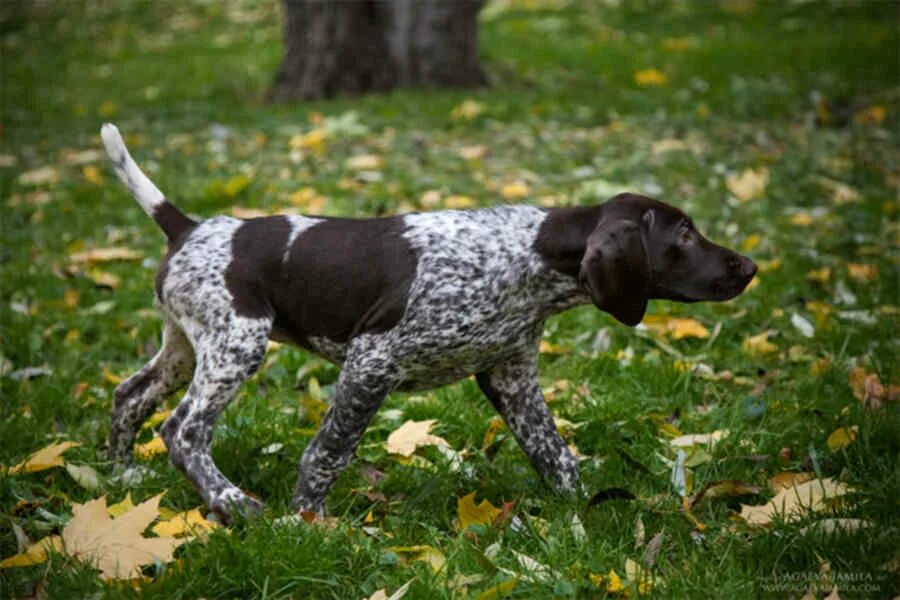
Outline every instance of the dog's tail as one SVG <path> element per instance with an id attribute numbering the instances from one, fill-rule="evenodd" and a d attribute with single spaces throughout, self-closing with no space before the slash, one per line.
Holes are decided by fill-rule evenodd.
<path id="1" fill-rule="evenodd" d="M 196 221 L 183 214 L 179 209 L 165 199 L 161 192 L 132 159 L 116 126 L 107 122 L 101 129 L 101 136 L 107 153 L 113 163 L 117 175 L 128 188 L 142 209 L 156 221 L 167 237 L 172 243 L 196 225 Z"/>

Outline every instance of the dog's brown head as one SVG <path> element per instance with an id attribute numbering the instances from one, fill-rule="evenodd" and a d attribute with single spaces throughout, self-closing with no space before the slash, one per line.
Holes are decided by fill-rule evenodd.
<path id="1" fill-rule="evenodd" d="M 598 308 L 611 314 L 622 323 L 633 326 L 641 322 L 649 299 L 666 299 L 685 302 L 728 300 L 740 294 L 755 275 L 757 268 L 751 259 L 711 242 L 696 230 L 691 219 L 678 209 L 647 197 L 633 194 L 620 194 L 601 206 L 599 221 L 588 237 L 578 276 L 581 284 Z"/>

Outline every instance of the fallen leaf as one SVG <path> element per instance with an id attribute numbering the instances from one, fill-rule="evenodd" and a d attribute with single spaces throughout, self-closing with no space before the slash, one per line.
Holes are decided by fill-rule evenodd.
<path id="1" fill-rule="evenodd" d="M 452 120 L 461 121 L 471 121 L 483 113 L 485 107 L 480 103 L 470 99 L 466 99 L 450 111 L 449 115 Z"/>
<path id="2" fill-rule="evenodd" d="M 637 85 L 643 87 L 658 87 L 667 85 L 669 80 L 666 74 L 659 70 L 654 68 L 642 70 L 634 73 L 634 80 Z"/>
<path id="3" fill-rule="evenodd" d="M 710 337 L 710 332 L 703 324 L 696 320 L 690 318 L 672 317 L 665 315 L 646 315 L 641 323 L 650 330 L 662 335 L 665 335 L 675 340 L 691 337 L 704 339 Z"/>
<path id="4" fill-rule="evenodd" d="M 246 220 L 264 217 L 271 216 L 271 211 L 259 208 L 245 207 L 235 205 L 230 208 L 230 214 L 237 218 Z"/>
<path id="5" fill-rule="evenodd" d="M 98 186 L 103 185 L 104 179 L 100 170 L 96 165 L 86 165 L 82 167 L 82 174 L 84 179 L 90 183 Z"/>
<path id="6" fill-rule="evenodd" d="M 730 175 L 726 177 L 726 188 L 741 202 L 745 202 L 763 195 L 769 182 L 769 171 L 764 167 L 757 169 L 746 169 L 738 175 Z"/>
<path id="7" fill-rule="evenodd" d="M 129 491 L 125 498 L 120 502 L 107 506 L 107 512 L 112 517 L 118 517 L 133 509 L 135 506 L 133 502 Z"/>
<path id="8" fill-rule="evenodd" d="M 527 197 L 530 191 L 528 186 L 521 182 L 514 182 L 503 185 L 500 190 L 500 194 L 504 199 L 513 200 L 521 199 Z"/>
<path id="9" fill-rule="evenodd" d="M 80 443 L 68 441 L 51 444 L 35 452 L 23 461 L 9 468 L 7 474 L 12 475 L 36 472 L 63 465 L 65 461 L 61 455 L 72 447 L 76 447 L 81 445 Z"/>
<path id="10" fill-rule="evenodd" d="M 488 428 L 483 439 L 482 451 L 486 451 L 488 447 L 492 444 L 497 434 L 506 429 L 506 425 L 501 416 L 493 416 L 489 422 Z"/>
<path id="11" fill-rule="evenodd" d="M 747 338 L 743 342 L 742 346 L 745 352 L 752 356 L 763 356 L 778 352 L 778 347 L 768 340 L 772 332 L 770 331 L 765 331 L 761 333 Z"/>
<path id="12" fill-rule="evenodd" d="M 418 421 L 408 420 L 388 436 L 386 443 L 386 448 L 389 453 L 408 457 L 412 455 L 419 446 L 434 445 L 449 447 L 448 443 L 443 438 L 428 433 L 436 422 L 435 418 L 430 420 Z"/>
<path id="13" fill-rule="evenodd" d="M 816 475 L 811 472 L 782 472 L 777 474 L 770 479 L 770 485 L 773 491 L 777 492 L 783 489 L 788 489 L 802 483 L 812 480 Z"/>
<path id="14" fill-rule="evenodd" d="M 504 581 L 496 585 L 484 590 L 477 596 L 477 600 L 499 600 L 502 598 L 507 598 L 519 582 L 519 578 L 512 578 Z"/>
<path id="15" fill-rule="evenodd" d="M 864 408 L 871 410 L 876 410 L 880 409 L 884 401 L 895 402 L 900 396 L 900 387 L 892 384 L 886 389 L 876 373 L 866 373 L 862 367 L 856 367 L 850 373 L 849 382 L 855 398 L 861 403 Z"/>
<path id="16" fill-rule="evenodd" d="M 120 281 L 119 277 L 111 273 L 95 268 L 91 268 L 86 273 L 87 277 L 98 287 L 103 287 L 112 289 L 116 289 L 119 285 Z"/>
<path id="17" fill-rule="evenodd" d="M 729 430 L 718 430 L 705 434 L 694 434 L 682 435 L 670 440 L 670 445 L 681 448 L 689 448 L 693 446 L 703 446 L 714 447 L 717 442 L 730 434 Z"/>
<path id="18" fill-rule="evenodd" d="M 707 483 L 693 498 L 691 502 L 693 507 L 705 499 L 713 499 L 749 495 L 754 495 L 760 493 L 761 489 L 757 486 L 750 485 L 740 480 L 725 480 Z"/>
<path id="19" fill-rule="evenodd" d="M 388 596 L 384 587 L 378 590 L 365 600 L 399 600 L 404 597 L 414 579 L 412 579 L 397 589 L 394 593 Z"/>
<path id="20" fill-rule="evenodd" d="M 490 503 L 487 499 L 483 499 L 479 504 L 475 505 L 475 492 L 457 499 L 458 528 L 463 531 L 467 531 L 470 525 L 477 525 L 490 526 L 498 516 L 501 511 Z"/>
<path id="21" fill-rule="evenodd" d="M 142 425 L 142 429 L 151 429 L 156 427 L 163 423 L 173 412 L 171 409 L 166 409 L 168 410 L 159 411 L 151 415 Z"/>
<path id="22" fill-rule="evenodd" d="M 759 244 L 763 237 L 759 234 L 755 233 L 746 237 L 741 244 L 741 250 L 745 252 L 749 252 L 753 250 Z"/>
<path id="23" fill-rule="evenodd" d="M 655 156 L 674 151 L 688 150 L 689 148 L 685 140 L 669 138 L 658 140 L 653 142 L 651 146 L 651 153 Z"/>
<path id="24" fill-rule="evenodd" d="M 446 565 L 446 557 L 441 551 L 429 545 L 416 545 L 412 546 L 390 547 L 385 549 L 400 555 L 406 555 L 407 560 L 412 561 L 421 561 L 427 563 L 431 568 L 434 573 L 438 572 Z"/>
<path id="25" fill-rule="evenodd" d="M 547 340 L 541 340 L 539 347 L 539 352 L 543 354 L 548 354 L 561 355 L 566 354 L 570 352 L 569 348 L 564 346 L 555 344 Z"/>
<path id="26" fill-rule="evenodd" d="M 383 163 L 381 157 L 374 155 L 357 155 L 347 159 L 344 164 L 345 168 L 352 170 L 372 170 L 379 169 Z"/>
<path id="27" fill-rule="evenodd" d="M 70 463 L 66 463 L 65 468 L 71 477 L 82 487 L 90 491 L 97 490 L 100 486 L 99 474 L 91 467 L 87 465 L 77 465 Z"/>
<path id="28" fill-rule="evenodd" d="M 46 166 L 22 173 L 18 178 L 19 185 L 35 185 L 52 184 L 57 183 L 60 179 L 59 171 L 54 166 Z"/>
<path id="29" fill-rule="evenodd" d="M 461 195 L 448 195 L 444 201 L 444 206 L 449 209 L 464 209 L 471 208 L 475 203 L 474 199 L 469 196 Z"/>
<path id="30" fill-rule="evenodd" d="M 625 564 L 625 569 L 626 577 L 630 583 L 636 585 L 639 595 L 650 594 L 657 583 L 655 579 L 648 569 L 643 567 L 632 559 L 626 557 Z"/>
<path id="31" fill-rule="evenodd" d="M 512 552 L 515 556 L 521 570 L 522 578 L 527 581 L 547 582 L 559 579 L 559 574 L 556 573 L 548 566 L 523 553 L 513 550 Z"/>
<path id="32" fill-rule="evenodd" d="M 826 443 L 829 449 L 833 452 L 847 447 L 855 441 L 859 427 L 855 425 L 850 427 L 841 427 L 832 432 L 827 438 Z"/>
<path id="33" fill-rule="evenodd" d="M 141 458 L 146 459 L 167 452 L 164 440 L 158 435 L 146 443 L 135 444 L 134 451 L 135 456 Z"/>
<path id="34" fill-rule="evenodd" d="M 288 143 L 292 149 L 298 150 L 307 149 L 312 151 L 318 155 L 324 154 L 327 148 L 328 132 L 323 128 L 316 128 L 305 134 L 292 136 Z"/>
<path id="35" fill-rule="evenodd" d="M 180 537 L 202 535 L 207 533 L 219 527 L 218 523 L 207 521 L 198 508 L 187 511 L 178 513 L 170 519 L 157 523 L 151 530 L 161 537 Z"/>
<path id="36" fill-rule="evenodd" d="M 806 278 L 811 281 L 822 284 L 826 283 L 830 280 L 831 276 L 831 268 L 826 266 L 818 269 L 811 270 L 807 273 Z"/>
<path id="37" fill-rule="evenodd" d="M 99 248 L 71 254 L 69 258 L 71 263 L 78 264 L 94 263 L 116 261 L 133 261 L 143 259 L 143 254 L 127 247 L 107 247 L 105 248 Z"/>
<path id="38" fill-rule="evenodd" d="M 61 536 L 53 535 L 42 539 L 30 545 L 24 551 L 0 561 L 0 569 L 29 566 L 44 563 L 47 559 L 47 553 L 51 551 L 59 552 L 63 552 L 63 542 Z"/>
<path id="39" fill-rule="evenodd" d="M 625 589 L 620 577 L 615 571 L 611 569 L 604 579 L 608 580 L 606 586 L 606 591 L 610 593 L 615 593 L 623 591 Z"/>
<path id="40" fill-rule="evenodd" d="M 809 227 L 815 222 L 815 218 L 808 212 L 802 211 L 793 215 L 790 219 L 790 223 L 797 226 L 804 227 Z"/>
<path id="41" fill-rule="evenodd" d="M 885 119 L 886 113 L 885 107 L 881 105 L 874 105 L 858 111 L 854 114 L 854 120 L 857 124 L 864 125 L 879 125 L 883 123 Z"/>
<path id="42" fill-rule="evenodd" d="M 878 274 L 878 269 L 876 264 L 847 263 L 847 268 L 848 274 L 852 279 L 863 282 L 870 282 L 877 278 Z"/>
<path id="43" fill-rule="evenodd" d="M 815 330 L 812 324 L 804 317 L 794 312 L 791 317 L 791 323 L 799 333 L 805 337 L 810 338 L 815 335 Z"/>
<path id="44" fill-rule="evenodd" d="M 458 153 L 460 157 L 466 160 L 477 160 L 482 158 L 488 153 L 488 148 L 483 145 L 473 145 L 471 146 L 464 146 L 458 149 Z"/>
<path id="45" fill-rule="evenodd" d="M 747 523 L 755 525 L 769 525 L 777 515 L 788 522 L 800 519 L 808 512 L 820 512 L 828 508 L 828 501 L 844 496 L 850 489 L 845 485 L 830 478 L 807 481 L 779 491 L 774 498 L 765 504 L 756 506 L 742 505 L 740 515 Z"/>

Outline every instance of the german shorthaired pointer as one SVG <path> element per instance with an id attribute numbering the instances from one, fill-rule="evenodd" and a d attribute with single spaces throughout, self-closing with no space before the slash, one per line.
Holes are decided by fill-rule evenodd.
<path id="1" fill-rule="evenodd" d="M 234 513 L 257 513 L 263 506 L 229 481 L 212 462 L 210 448 L 215 420 L 262 363 L 269 339 L 294 343 L 343 366 L 334 398 L 320 428 L 303 455 L 293 501 L 295 510 L 321 512 L 334 479 L 348 464 L 368 423 L 391 390 L 427 390 L 476 374 L 478 384 L 505 421 L 538 472 L 558 489 L 573 490 L 578 480 L 578 464 L 557 431 L 538 384 L 537 355 L 545 319 L 572 307 L 591 302 L 628 326 L 640 323 L 649 299 L 659 298 L 687 302 L 730 299 L 742 292 L 757 270 L 752 260 L 707 241 L 680 210 L 644 196 L 623 193 L 598 206 L 545 209 L 522 205 L 466 211 L 452 210 L 369 219 L 274 216 L 244 220 L 222 216 L 196 222 L 172 206 L 132 160 L 115 125 L 102 127 L 102 138 L 120 179 L 168 237 L 168 252 L 156 277 L 155 293 L 165 321 L 162 347 L 155 357 L 116 389 L 109 444 L 110 457 L 128 461 L 138 428 L 166 395 L 190 382 L 186 394 L 161 430 L 173 463 L 188 476 L 210 508 L 227 520 Z"/>

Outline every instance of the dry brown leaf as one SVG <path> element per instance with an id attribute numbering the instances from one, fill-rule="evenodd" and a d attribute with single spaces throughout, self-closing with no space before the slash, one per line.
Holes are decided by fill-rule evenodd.
<path id="1" fill-rule="evenodd" d="M 51 444 L 35 452 L 23 461 L 9 468 L 8 474 L 13 475 L 24 473 L 29 473 L 41 471 L 63 465 L 65 461 L 61 455 L 72 447 L 76 447 L 81 445 L 80 443 L 68 441 Z"/>
<path id="2" fill-rule="evenodd" d="M 440 550 L 429 545 L 416 545 L 412 546 L 390 547 L 385 549 L 404 557 L 405 560 L 412 561 L 422 561 L 429 565 L 434 573 L 438 572 L 443 568 L 446 563 L 446 557 Z"/>
<path id="3" fill-rule="evenodd" d="M 388 436 L 386 443 L 386 448 L 389 453 L 408 457 L 412 455 L 418 447 L 429 445 L 436 445 L 450 448 L 449 444 L 443 438 L 428 433 L 436 422 L 435 418 L 430 420 L 418 421 L 408 420 Z"/>
<path id="4" fill-rule="evenodd" d="M 828 508 L 828 501 L 844 496 L 850 489 L 845 484 L 837 482 L 830 478 L 807 481 L 782 490 L 771 500 L 767 504 L 754 506 L 742 505 L 740 516 L 749 524 L 758 525 L 769 525 L 777 515 L 787 521 L 794 521 L 800 519 L 808 512 L 820 512 Z"/>
<path id="5" fill-rule="evenodd" d="M 816 476 L 811 472 L 782 472 L 777 474 L 770 479 L 770 485 L 773 491 L 777 492 L 783 489 L 787 489 L 811 480 Z"/>
<path id="6" fill-rule="evenodd" d="M 695 434 L 681 435 L 669 441 L 674 447 L 687 448 L 699 445 L 713 447 L 720 440 L 729 435 L 729 430 L 719 430 L 706 434 Z"/>
<path id="7" fill-rule="evenodd" d="M 103 248 L 97 248 L 81 252 L 77 252 L 70 255 L 70 262 L 77 264 L 82 264 L 115 261 L 128 261 L 139 260 L 143 258 L 143 254 L 127 247 L 107 247 Z"/>
<path id="8" fill-rule="evenodd" d="M 852 279 L 863 282 L 870 282 L 877 278 L 878 274 L 878 265 L 861 263 L 847 263 L 846 267 L 847 267 L 848 274 Z"/>
<path id="9" fill-rule="evenodd" d="M 57 183 L 60 179 L 59 171 L 54 166 L 46 166 L 22 173 L 18 178 L 18 182 L 22 185 L 35 185 L 52 184 Z"/>

